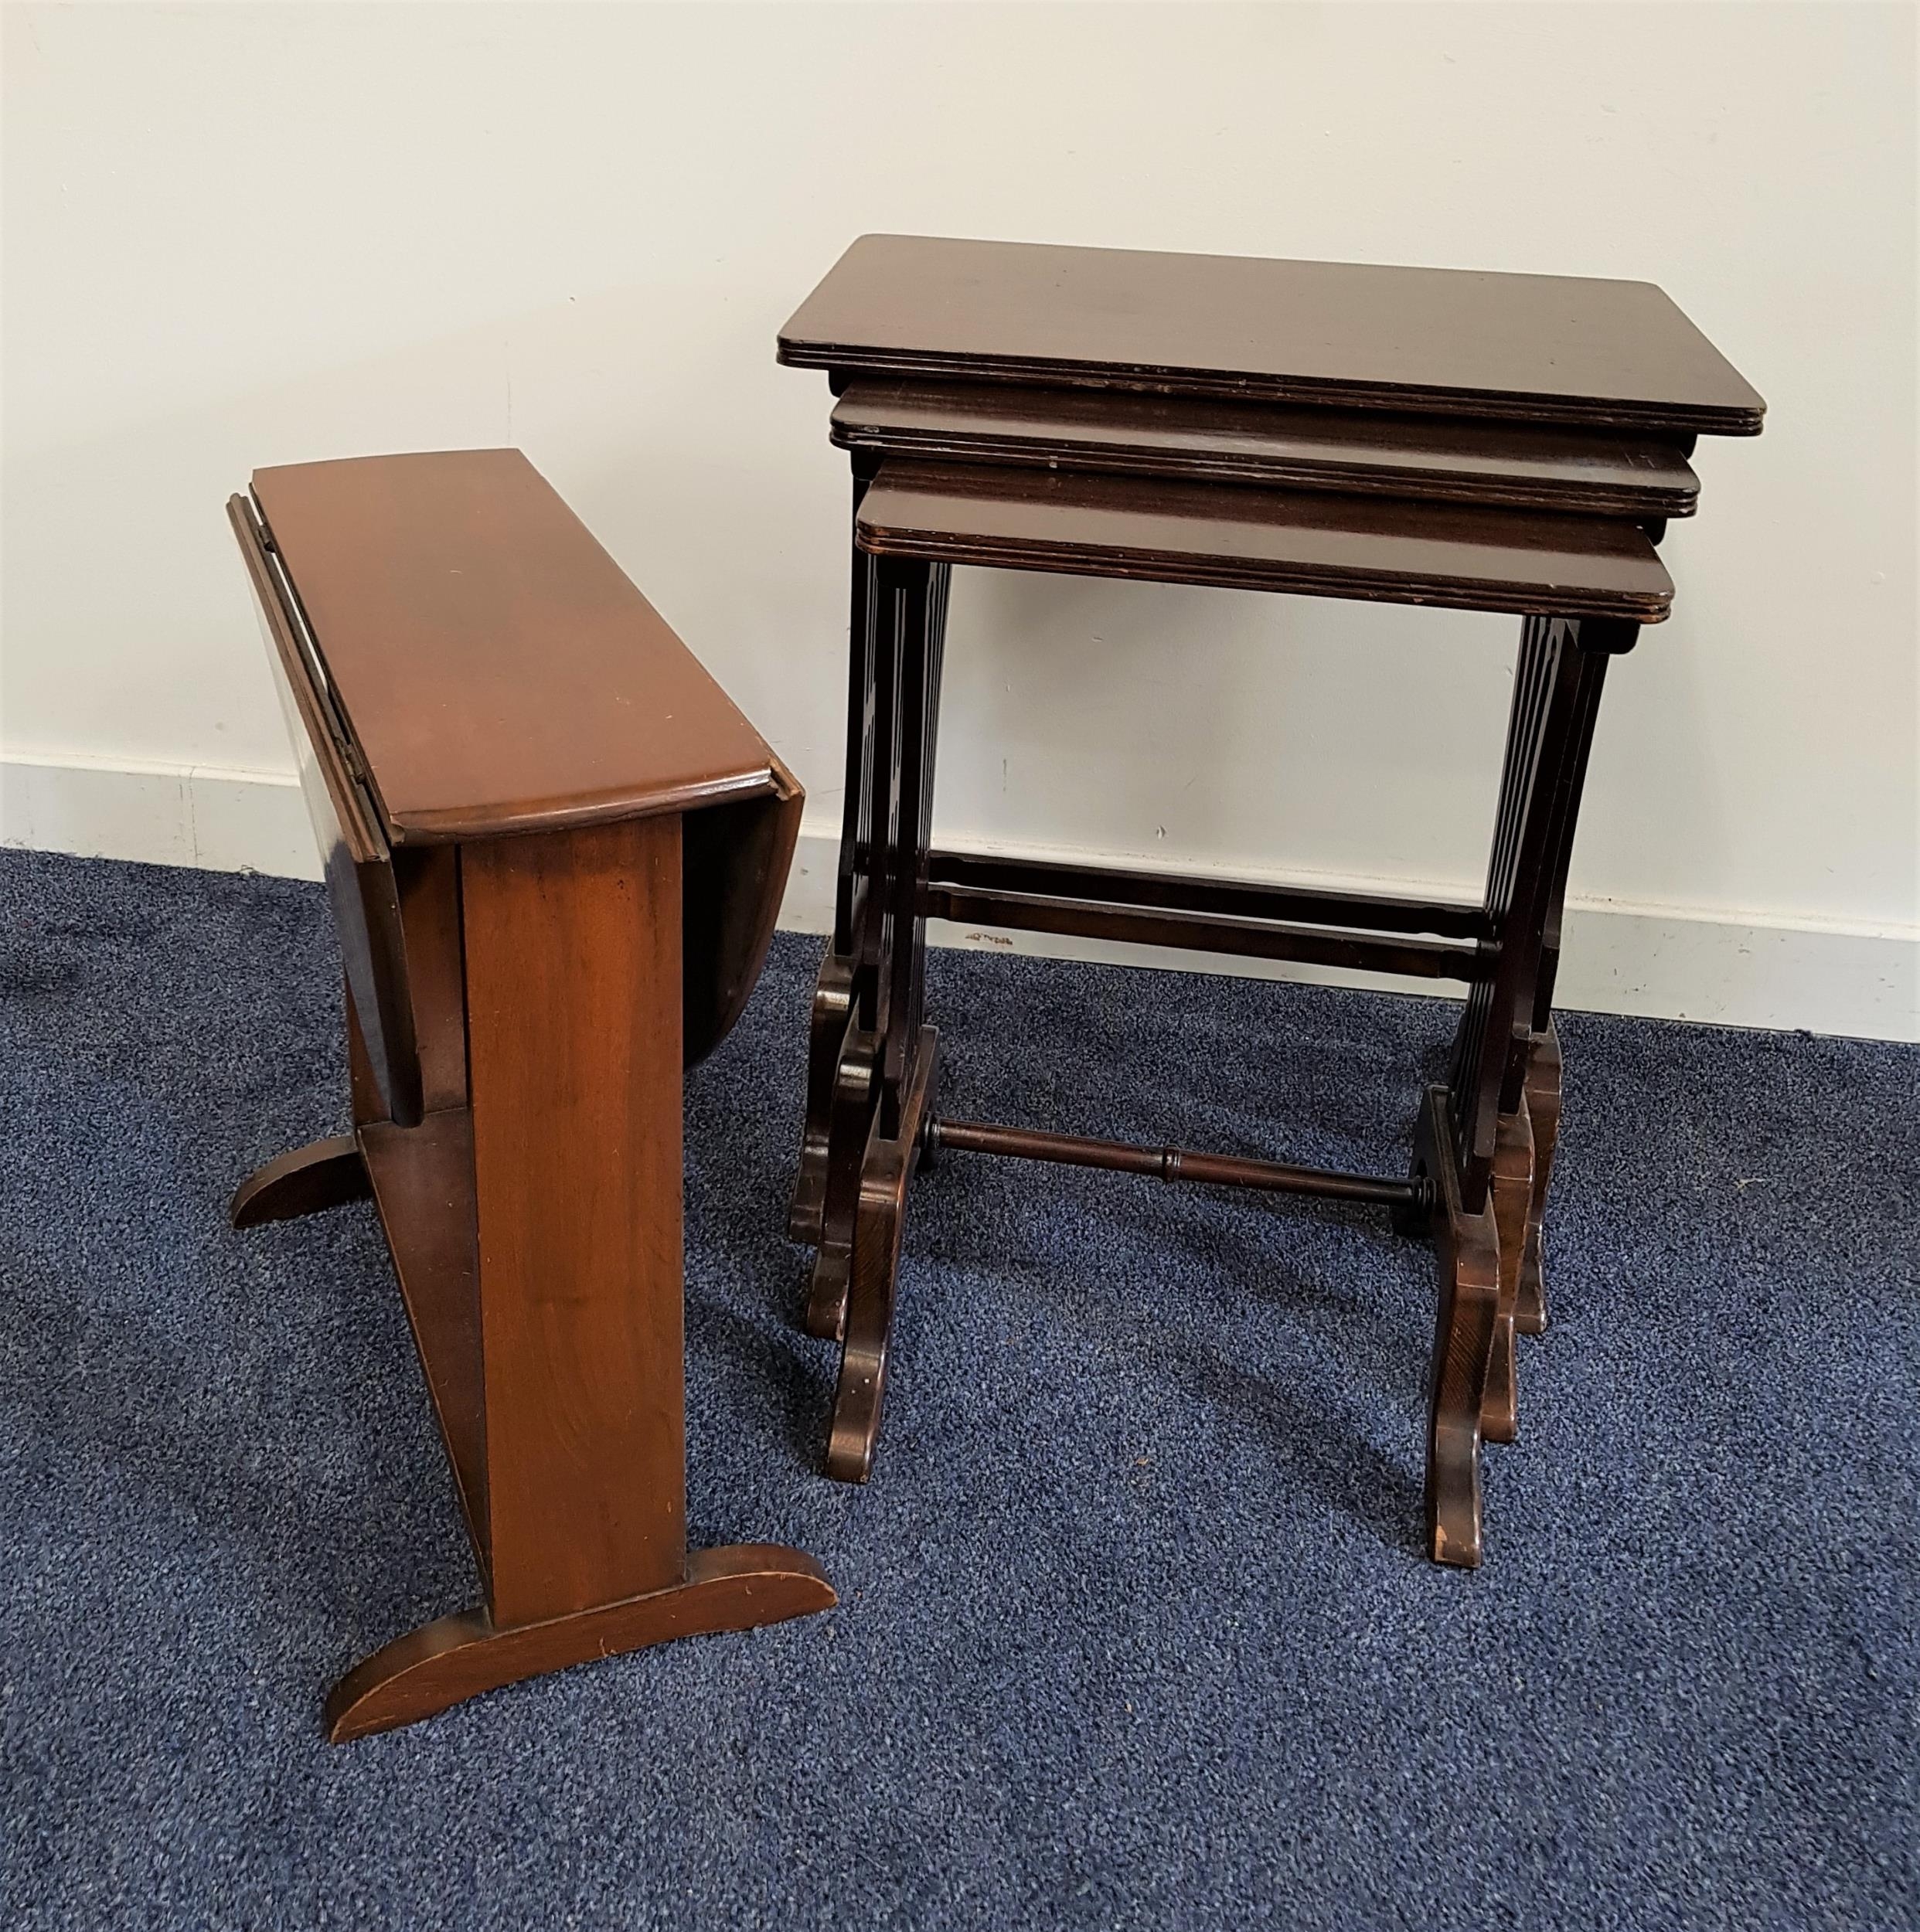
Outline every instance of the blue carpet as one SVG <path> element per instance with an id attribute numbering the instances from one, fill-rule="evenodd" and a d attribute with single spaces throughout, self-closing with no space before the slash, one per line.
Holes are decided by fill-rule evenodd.
<path id="1" fill-rule="evenodd" d="M 1371 1213 L 955 1155 L 916 1186 L 887 1426 L 871 1486 L 853 1492 L 815 1475 L 832 1359 L 795 1326 L 802 1260 L 782 1238 L 815 942 L 783 937 L 738 1033 L 692 1080 L 688 1138 L 690 1481 L 695 1540 L 787 1539 L 820 1556 L 843 1597 L 823 1618 L 611 1661 L 497 1693 L 414 1730 L 335 1750 L 320 1736 L 322 1694 L 351 1661 L 412 1624 L 473 1600 L 473 1574 L 372 1209 L 361 1206 L 237 1236 L 222 1206 L 249 1168 L 345 1121 L 336 956 L 317 887 L 11 852 L 0 855 L 5 1187 L 0 1205 L 0 1505 L 5 1560 L 0 1920 L 10 1927 L 1343 1927 L 1902 1928 L 1920 1913 L 1920 1054 L 1890 1046 L 1574 1015 L 1564 1020 L 1568 1106 L 1548 1259 L 1554 1328 L 1524 1348 L 1522 1442 L 1488 1455 L 1486 1568 L 1443 1573 L 1418 1556 L 1418 1477 L 1431 1262 Z M 1441 1056 L 1453 1009 L 1441 1002 L 948 953 L 931 975 L 953 1111 L 1394 1171 L 1404 1162 L 1415 1086 Z"/>

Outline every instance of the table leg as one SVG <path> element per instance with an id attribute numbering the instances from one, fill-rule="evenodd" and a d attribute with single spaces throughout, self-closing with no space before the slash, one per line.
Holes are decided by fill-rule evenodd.
<path id="1" fill-rule="evenodd" d="M 869 585 L 874 563 L 856 547 L 852 556 L 843 830 L 837 862 L 833 932 L 817 983 L 810 1024 L 805 1121 L 788 1225 L 789 1239 L 817 1247 L 823 1240 L 832 1120 L 842 1064 L 848 1049 L 859 964 L 856 942 L 865 907 L 866 877 L 874 845 L 872 823 L 876 781 L 877 656 Z M 856 512 L 866 481 L 856 474 L 853 503 Z"/>
<path id="2" fill-rule="evenodd" d="M 1535 1151 L 1534 1182 L 1520 1277 L 1517 1322 L 1522 1333 L 1544 1332 L 1547 1321 L 1544 1273 L 1545 1209 L 1561 1117 L 1562 1065 L 1560 1043 L 1552 1021 L 1553 1001 L 1561 945 L 1565 896 L 1579 805 L 1583 791 L 1592 736 L 1590 723 L 1577 749 L 1564 812 L 1557 832 L 1545 926 L 1537 977 L 1523 1083 L 1534 1127 Z M 1606 648 L 1615 651 L 1626 647 L 1616 636 Z"/>
<path id="3" fill-rule="evenodd" d="M 846 1481 L 865 1481 L 873 1454 L 900 1253 L 905 1189 L 917 1163 L 936 1063 L 934 1030 L 924 1026 L 924 901 L 949 571 L 943 566 L 890 558 L 877 560 L 870 588 L 877 648 L 877 744 L 885 761 L 883 782 L 877 763 L 874 857 L 866 925 L 877 971 L 871 1028 L 857 1040 L 860 1068 L 843 1076 L 848 1103 L 832 1116 L 822 1261 L 831 1253 L 833 1273 L 822 1286 L 819 1266 L 809 1316 L 824 1326 L 827 1298 L 845 1270 L 839 1325 L 843 1349 L 827 1459 L 828 1473 Z M 863 1071 L 866 1085 L 856 1101 L 852 1090 Z M 844 1264 L 838 1245 L 845 1229 Z"/>
<path id="4" fill-rule="evenodd" d="M 1543 1198 L 1540 1155 L 1527 1097 L 1548 927 L 1564 882 L 1581 775 L 1584 773 L 1608 656 L 1631 647 L 1636 627 L 1615 623 L 1530 617 L 1523 634 L 1485 904 L 1499 950 L 1493 975 L 1474 985 L 1460 1024 L 1449 1084 L 1445 1144 L 1430 1126 L 1425 1140 L 1428 1175 L 1443 1156 L 1454 1163 L 1453 1187 L 1435 1206 L 1442 1281 L 1435 1362 L 1455 1364 L 1455 1372 L 1435 1375 L 1429 1445 L 1445 1444 L 1448 1454 L 1429 1453 L 1427 1499 L 1436 1560 L 1471 1565 L 1479 1561 L 1477 1447 L 1482 1434 L 1510 1440 L 1517 1422 L 1512 1336 L 1520 1324 L 1527 1236 Z M 1492 1228 L 1494 1303 L 1486 1320 L 1461 1270 L 1483 1266 L 1486 1227 Z"/>
<path id="5" fill-rule="evenodd" d="M 849 1016 L 835 1065 L 824 1138 L 824 1181 L 819 1235 L 809 1285 L 804 1321 L 809 1332 L 822 1338 L 839 1339 L 843 1332 L 848 1286 L 852 1267 L 853 1236 L 867 1148 L 877 1111 L 877 1036 Z"/>
<path id="6" fill-rule="evenodd" d="M 937 1055 L 937 1036 L 928 1028 L 919 1044 L 911 1084 L 903 1101 L 897 1132 L 887 1135 L 877 1116 L 862 1169 L 850 1274 L 844 1307 L 842 1352 L 825 1466 L 827 1475 L 843 1481 L 865 1482 L 870 1471 L 880 1420 L 899 1267 L 907 1189 L 917 1165 Z"/>
<path id="7" fill-rule="evenodd" d="M 809 1333 L 836 1338 L 842 1333 L 862 1170 L 880 1092 L 876 1078 L 889 932 L 887 881 L 892 855 L 894 813 L 900 764 L 898 742 L 902 640 L 896 626 L 883 627 L 878 560 L 855 551 L 856 681 L 865 692 L 856 751 L 850 716 L 848 797 L 854 806 L 844 823 L 836 937 L 816 989 L 812 1027 L 819 1087 L 810 1090 L 795 1216 L 817 1194 L 819 1206 L 811 1236 L 816 1246 L 803 1319 Z M 806 1168 L 810 1151 L 816 1162 L 811 1176 Z"/>
<path id="8" fill-rule="evenodd" d="M 1413 1170 L 1431 1185 L 1431 1227 L 1437 1263 L 1436 1318 L 1430 1367 L 1425 1492 L 1427 1546 L 1433 1560 L 1455 1566 L 1476 1567 L 1481 1560 L 1482 1515 L 1480 1451 L 1482 1424 L 1500 1296 L 1498 1236 L 1490 1208 L 1470 1213 L 1462 1201 L 1449 1090 L 1435 1086 L 1424 1096 Z"/>

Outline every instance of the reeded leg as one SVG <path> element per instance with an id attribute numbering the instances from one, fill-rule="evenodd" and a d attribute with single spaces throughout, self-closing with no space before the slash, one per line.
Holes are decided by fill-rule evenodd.
<path id="1" fill-rule="evenodd" d="M 1513 1430 L 1512 1335 L 1517 1325 L 1527 1226 L 1537 1199 L 1532 1145 L 1516 1131 L 1527 1118 L 1527 1076 L 1537 1015 L 1550 1002 L 1552 961 L 1549 942 L 1607 661 L 1632 645 L 1637 628 L 1619 621 L 1534 617 L 1526 622 L 1517 668 L 1484 911 L 1498 949 L 1488 976 L 1472 985 L 1456 1038 L 1449 1088 L 1430 1095 L 1425 1139 L 1431 1178 L 1446 1191 L 1434 1215 L 1442 1274 L 1429 1440 L 1428 1505 L 1435 1560 L 1472 1566 L 1479 1562 L 1479 1445 L 1482 1433 L 1510 1437 Z"/>
<path id="2" fill-rule="evenodd" d="M 846 1043 L 839 1055 L 826 1137 L 819 1240 L 805 1318 L 811 1332 L 841 1338 L 842 1359 L 827 1456 L 827 1472 L 844 1481 L 866 1481 L 874 1449 L 900 1253 L 905 1192 L 920 1155 L 920 1131 L 934 1077 L 933 1030 L 921 1026 L 927 859 L 948 572 L 921 562 L 875 557 L 866 587 L 873 683 L 871 788 L 861 815 L 866 832 L 855 886 Z"/>
<path id="3" fill-rule="evenodd" d="M 1503 1443 L 1513 1441 L 1517 1432 L 1516 1312 L 1527 1227 L 1534 1196 L 1534 1146 L 1524 1100 L 1520 1107 L 1500 1121 L 1489 1190 L 1490 1202 L 1498 1239 L 1499 1299 L 1482 1417 L 1482 1430 L 1486 1440 Z"/>
<path id="4" fill-rule="evenodd" d="M 837 1597 L 817 1563 L 803 1552 L 774 1545 L 737 1545 L 689 1553 L 683 1581 L 638 1597 L 518 1627 L 497 1629 L 483 1608 L 439 1618 L 390 1643 L 353 1668 L 335 1686 L 326 1702 L 325 1716 L 329 1740 L 341 1743 L 412 1723 L 488 1690 L 578 1663 L 632 1651 L 682 1636 L 761 1627 L 832 1607 Z"/>
<path id="5" fill-rule="evenodd" d="M 883 689 L 871 589 L 873 562 L 855 546 L 851 555 L 849 679 L 846 712 L 842 835 L 837 863 L 833 933 L 816 987 L 810 1028 L 806 1114 L 799 1165 L 789 1216 L 789 1238 L 815 1246 L 822 1243 L 835 1107 L 843 1062 L 854 1026 L 872 1024 L 870 978 L 879 938 L 870 917 L 872 860 L 883 841 L 876 811 L 883 817 L 883 774 L 877 770 L 877 757 L 890 723 L 891 685 Z M 852 498 L 856 512 L 866 485 L 856 465 Z M 866 992 L 860 992 L 863 963 L 870 968 Z"/>
<path id="6" fill-rule="evenodd" d="M 232 1226 L 243 1228 L 303 1215 L 371 1196 L 371 1182 L 357 1142 L 352 1135 L 328 1138 L 287 1153 L 266 1164 L 242 1183 L 231 1198 L 229 1211 Z"/>
<path id="7" fill-rule="evenodd" d="M 1469 1215 L 1461 1204 L 1446 1089 L 1432 1088 L 1428 1092 L 1415 1167 L 1434 1182 L 1433 1229 L 1438 1264 L 1438 1304 L 1431 1372 L 1425 1501 L 1428 1552 L 1435 1561 L 1454 1566 L 1477 1568 L 1482 1556 L 1480 1452 L 1482 1422 L 1500 1299 L 1498 1238 L 1491 1210 Z"/>
<path id="8" fill-rule="evenodd" d="M 864 1483 L 870 1473 L 879 1426 L 900 1253 L 906 1192 L 918 1158 L 920 1137 L 937 1056 L 937 1036 L 931 1028 L 923 1029 L 918 1042 L 914 1081 L 902 1106 L 898 1137 L 886 1137 L 877 1117 L 862 1175 L 845 1312 L 843 1351 L 826 1462 L 826 1474 L 840 1481 Z"/>
<path id="9" fill-rule="evenodd" d="M 1551 1025 L 1532 1042 L 1526 1077 L 1526 1104 L 1532 1123 L 1534 1145 L 1534 1178 L 1516 1304 L 1515 1323 L 1520 1332 L 1535 1335 L 1545 1332 L 1547 1319 L 1543 1264 L 1544 1213 L 1561 1120 L 1562 1062 L 1557 1031 Z"/>

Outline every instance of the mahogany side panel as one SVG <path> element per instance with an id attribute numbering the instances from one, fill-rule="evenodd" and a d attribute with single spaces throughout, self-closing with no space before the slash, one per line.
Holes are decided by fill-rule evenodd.
<path id="1" fill-rule="evenodd" d="M 462 880 L 493 1561 L 492 1623 L 502 1628 L 642 1595 L 682 1581 L 686 1562 L 683 1355 L 681 826 L 675 816 L 489 842 L 462 853 Z"/>

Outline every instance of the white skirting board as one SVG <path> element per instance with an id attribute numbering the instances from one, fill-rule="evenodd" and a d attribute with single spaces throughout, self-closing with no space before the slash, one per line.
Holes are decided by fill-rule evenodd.
<path id="1" fill-rule="evenodd" d="M 1557 1002 L 1563 1008 L 1884 1039 L 1920 1040 L 1920 931 L 1574 898 L 1569 904 Z M 162 864 L 317 879 L 319 866 L 296 781 L 290 774 L 15 752 L 0 757 L 0 844 Z M 1446 993 L 1440 985 L 1025 934 L 986 933 L 935 922 L 933 942 L 1056 957 Z M 829 826 L 804 829 L 781 921 L 788 929 L 821 934 L 829 927 L 837 835 Z M 1274 882 L 1455 897 L 1472 891 L 1460 884 L 1296 874 Z M 1139 857 L 1021 847 L 1020 856 L 1146 868 Z"/>

